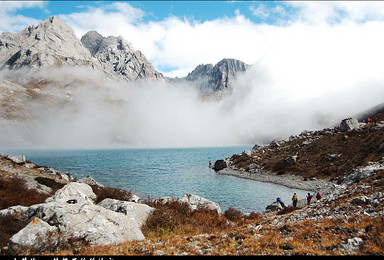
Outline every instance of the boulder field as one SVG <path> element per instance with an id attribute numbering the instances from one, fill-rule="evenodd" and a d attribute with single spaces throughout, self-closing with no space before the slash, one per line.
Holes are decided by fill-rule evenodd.
<path id="1" fill-rule="evenodd" d="M 55 194 L 47 199 L 44 203 L 33 205 L 29 207 L 21 206 L 14 206 L 6 209 L 0 210 L 0 215 L 15 214 L 29 219 L 30 221 L 28 225 L 10 238 L 8 249 L 11 254 L 17 254 L 21 252 L 38 252 L 48 248 L 52 252 L 61 245 L 70 241 L 82 240 L 91 245 L 107 245 L 112 244 L 116 245 L 128 241 L 141 241 L 145 239 L 141 229 L 151 212 L 156 209 L 144 204 L 128 201 L 123 201 L 107 198 L 96 204 L 94 202 L 96 196 L 92 189 L 88 184 L 77 182 L 70 182 L 61 189 L 57 190 Z M 192 210 L 202 206 L 217 210 L 220 214 L 221 210 L 217 204 L 198 196 L 187 193 L 181 200 L 189 205 Z M 166 203 L 165 198 L 161 198 L 161 202 Z"/>

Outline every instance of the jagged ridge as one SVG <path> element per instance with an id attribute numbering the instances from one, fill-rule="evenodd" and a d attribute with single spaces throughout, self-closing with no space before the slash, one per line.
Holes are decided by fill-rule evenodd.
<path id="1" fill-rule="evenodd" d="M 238 73 L 246 71 L 250 66 L 241 61 L 233 59 L 223 59 L 214 66 L 212 64 L 200 65 L 195 68 L 186 78 L 187 81 L 197 82 L 200 89 L 204 92 L 227 90 L 231 88 L 231 82 L 237 77 Z"/>
<path id="2" fill-rule="evenodd" d="M 13 70 L 26 67 L 35 69 L 42 68 L 83 65 L 104 72 L 108 78 L 131 81 L 139 79 L 147 79 L 164 81 L 169 80 L 159 73 L 141 52 L 133 48 L 131 44 L 121 37 L 109 36 L 105 37 L 94 31 L 87 32 L 79 41 L 72 28 L 67 25 L 60 19 L 56 17 L 51 17 L 41 22 L 38 26 L 31 26 L 18 33 L 4 32 L 0 37 L 0 69 L 9 69 Z M 246 70 L 250 66 L 240 61 L 233 59 L 223 59 L 214 66 L 212 64 L 200 65 L 186 77 L 182 79 L 195 83 L 202 92 L 206 93 L 231 89 L 231 83 L 238 73 Z"/>

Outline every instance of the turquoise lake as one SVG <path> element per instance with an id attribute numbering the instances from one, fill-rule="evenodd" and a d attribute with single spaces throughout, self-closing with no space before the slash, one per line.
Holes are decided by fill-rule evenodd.
<path id="1" fill-rule="evenodd" d="M 0 152 L 16 155 L 24 154 L 27 159 L 38 165 L 52 167 L 60 171 L 69 173 L 79 179 L 89 174 L 97 181 L 105 186 L 121 188 L 128 190 L 144 199 L 156 199 L 163 196 L 169 196 L 182 197 L 186 193 L 194 194 L 211 200 L 219 204 L 223 212 L 229 208 L 233 208 L 245 212 L 259 212 L 264 211 L 266 206 L 276 200 L 280 196 L 287 206 L 291 203 L 291 197 L 295 191 L 301 199 L 305 197 L 306 192 L 279 185 L 254 181 L 231 176 L 221 175 L 209 168 L 209 160 L 213 163 L 217 160 L 226 158 L 252 148 L 247 146 L 236 146 L 234 147 L 195 148 L 155 149 L 87 150 L 13 150 Z"/>

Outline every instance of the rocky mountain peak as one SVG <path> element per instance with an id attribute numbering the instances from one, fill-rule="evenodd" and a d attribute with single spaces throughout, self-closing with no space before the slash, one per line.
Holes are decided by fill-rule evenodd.
<path id="1" fill-rule="evenodd" d="M 223 59 L 213 66 L 212 64 L 204 64 L 197 66 L 195 70 L 188 74 L 186 80 L 195 82 L 199 85 L 200 89 L 204 92 L 212 92 L 216 91 L 227 90 L 231 88 L 231 82 L 237 77 L 238 73 L 246 71 L 250 66 L 241 61 L 234 59 Z"/>
<path id="2" fill-rule="evenodd" d="M 82 65 L 97 70 L 102 71 L 107 78 L 130 81 L 141 79 L 147 79 L 165 81 L 170 80 L 157 71 L 147 59 L 144 54 L 133 48 L 132 44 L 127 41 L 120 36 L 110 36 L 106 37 L 95 31 L 89 31 L 80 40 L 76 36 L 72 28 L 59 18 L 53 16 L 34 26 L 30 26 L 18 33 L 11 33 L 7 32 L 0 35 L 0 69 L 8 69 L 13 70 L 23 68 L 36 69 L 47 67 L 76 66 Z M 223 59 L 215 65 L 210 64 L 200 65 L 186 77 L 182 79 L 193 83 L 204 93 L 212 93 L 218 91 L 231 89 L 231 83 L 237 74 L 246 70 L 248 65 L 238 60 L 232 59 Z"/>
<path id="3" fill-rule="evenodd" d="M 74 30 L 60 19 L 56 17 L 51 17 L 41 22 L 38 26 L 30 26 L 18 33 L 3 33 L 0 37 L 0 68 L 13 69 L 19 69 L 23 67 L 33 68 L 37 69 L 41 67 L 60 67 L 64 65 L 74 66 L 83 65 L 102 71 L 109 78 L 131 81 L 138 79 L 164 79 L 163 75 L 157 71 L 140 51 L 135 51 L 131 44 L 123 39 L 121 36 L 115 37 L 113 36 L 105 37 L 95 31 L 91 31 L 84 35 L 81 40 L 76 37 Z"/>
<path id="4" fill-rule="evenodd" d="M 91 55 L 76 36 L 72 28 L 67 25 L 60 19 L 56 17 L 51 17 L 41 22 L 37 27 L 30 26 L 18 33 L 3 33 L 0 37 L 0 66 L 12 69 L 18 69 L 24 66 L 34 67 L 35 68 L 49 66 L 55 66 L 59 67 L 66 64 L 71 65 L 95 65 Z"/>
<path id="5" fill-rule="evenodd" d="M 90 31 L 86 33 L 81 39 L 82 44 L 90 51 L 92 55 L 95 55 L 96 51 L 97 52 L 100 45 L 104 38 L 102 35 L 95 31 Z"/>
<path id="6" fill-rule="evenodd" d="M 135 51 L 131 44 L 123 39 L 121 36 L 116 37 L 112 36 L 105 37 L 94 31 L 90 31 L 81 38 L 81 42 L 100 63 L 103 69 L 108 72 L 113 72 L 118 77 L 127 79 L 131 81 L 138 79 L 160 79 L 164 80 L 164 76 L 158 72 L 140 51 Z"/>

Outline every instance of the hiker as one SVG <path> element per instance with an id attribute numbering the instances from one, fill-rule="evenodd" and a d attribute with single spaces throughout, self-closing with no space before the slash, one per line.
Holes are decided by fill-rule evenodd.
<path id="1" fill-rule="evenodd" d="M 298 198 L 296 194 L 295 192 L 292 198 L 294 208 L 295 207 L 297 206 Z"/>
<path id="2" fill-rule="evenodd" d="M 212 163 L 213 162 L 209 161 L 209 167 L 212 167 Z"/>
<path id="3" fill-rule="evenodd" d="M 318 192 L 316 196 L 317 201 L 319 201 L 322 197 L 320 193 Z"/>
<path id="4" fill-rule="evenodd" d="M 285 208 L 285 205 L 279 196 L 276 201 L 279 202 L 282 207 Z"/>
<path id="5" fill-rule="evenodd" d="M 369 116 L 367 121 L 369 122 L 366 124 L 371 124 L 372 122 L 372 120 Z"/>
<path id="6" fill-rule="evenodd" d="M 375 117 L 374 120 L 374 125 L 378 124 L 377 123 L 377 117 Z"/>
<path id="7" fill-rule="evenodd" d="M 310 204 L 312 198 L 312 194 L 311 196 L 309 192 L 306 198 L 307 198 L 307 205 L 311 205 Z"/>

